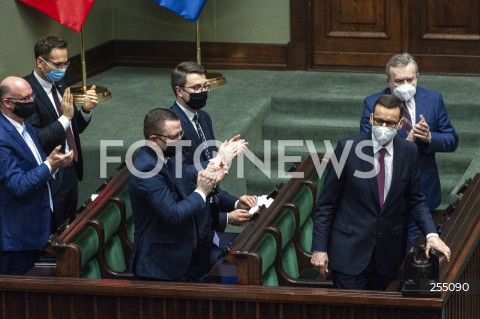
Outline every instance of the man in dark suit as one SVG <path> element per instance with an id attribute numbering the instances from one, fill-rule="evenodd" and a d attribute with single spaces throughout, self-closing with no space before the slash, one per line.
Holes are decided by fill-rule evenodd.
<path id="1" fill-rule="evenodd" d="M 177 116 L 170 110 L 158 108 L 147 113 L 144 122 L 144 134 L 147 144 L 141 148 L 135 158 L 133 165 L 134 169 L 129 166 L 130 170 L 129 193 L 132 207 L 135 229 L 134 242 L 130 260 L 132 272 L 139 278 L 175 281 L 184 281 L 189 279 L 188 270 L 193 258 L 193 253 L 198 243 L 199 236 L 197 223 L 194 217 L 208 214 L 206 207 L 206 200 L 213 187 L 219 181 L 208 177 L 202 171 L 197 175 L 193 166 L 188 167 L 183 163 L 181 151 L 176 157 L 175 141 L 181 140 L 183 133 L 182 128 Z M 196 186 L 193 190 L 187 181 L 193 181 Z M 175 175 L 177 171 L 182 171 L 182 176 Z M 181 164 L 181 170 L 175 168 Z"/>
<path id="2" fill-rule="evenodd" d="M 30 86 L 24 79 L 17 77 L 7 77 L 0 84 L 1 113 L 0 118 L 0 274 L 24 275 L 33 265 L 40 256 L 42 247 L 49 239 L 51 217 L 53 205 L 51 199 L 49 183 L 52 174 L 59 167 L 67 165 L 73 160 L 73 153 L 61 154 L 59 145 L 46 158 L 35 133 L 32 127 L 23 120 L 34 111 L 34 95 Z"/>
<path id="3" fill-rule="evenodd" d="M 360 130 L 366 132 L 370 130 L 369 118 L 376 100 L 383 94 L 394 94 L 404 102 L 404 113 L 405 123 L 402 130 L 398 130 L 398 136 L 416 144 L 419 154 L 419 158 L 421 189 L 426 198 L 426 204 L 432 213 L 441 202 L 441 191 L 439 175 L 435 157 L 436 152 L 454 152 L 458 145 L 458 137 L 448 115 L 440 92 L 427 89 L 417 86 L 418 74 L 418 65 L 412 56 L 407 53 L 393 55 L 386 66 L 386 79 L 388 87 L 384 90 L 365 98 L 364 107 L 360 123 Z M 413 221 L 409 222 L 408 248 L 411 247 L 420 232 Z"/>
<path id="4" fill-rule="evenodd" d="M 57 145 L 62 145 L 63 151 L 74 150 L 74 160 L 70 166 L 60 169 L 57 175 L 57 179 L 52 182 L 52 188 L 54 204 L 54 231 L 65 221 L 71 218 L 76 212 L 78 201 L 78 181 L 83 179 L 83 160 L 79 134 L 83 132 L 90 122 L 92 110 L 97 105 L 98 101 L 94 86 L 86 92 L 84 104 L 79 111 L 75 106 L 69 90 L 63 78 L 69 64 L 67 48 L 67 42 L 54 36 L 50 36 L 40 39 L 34 47 L 36 63 L 36 68 L 26 79 L 30 84 L 36 96 L 35 104 L 36 108 L 32 116 L 27 121 L 34 127 L 44 151 L 49 154 Z"/>
<path id="5" fill-rule="evenodd" d="M 374 109 L 370 116 L 371 130 L 340 141 L 335 150 L 335 156 L 339 159 L 347 152 L 345 163 L 341 171 L 330 169 L 327 174 L 323 191 L 318 200 L 317 211 L 315 215 L 311 263 L 325 276 L 331 267 L 334 287 L 346 289 L 365 289 L 384 290 L 393 279 L 405 255 L 407 224 L 408 217 L 412 218 L 427 237 L 426 252 L 433 248 L 450 259 L 450 250 L 438 236 L 432 217 L 425 203 L 425 199 L 420 187 L 418 155 L 416 145 L 396 136 L 396 132 L 403 124 L 401 100 L 389 93 L 380 97 L 374 104 Z"/>
<path id="6" fill-rule="evenodd" d="M 217 151 L 215 144 L 215 137 L 211 119 L 208 113 L 201 109 L 206 105 L 209 88 L 208 82 L 206 77 L 207 71 L 204 67 L 194 62 L 189 61 L 180 63 L 172 72 L 171 79 L 172 88 L 175 94 L 176 100 L 171 109 L 179 118 L 184 131 L 184 140 L 191 141 L 191 146 L 182 147 L 186 163 L 190 165 L 197 163 L 207 163 Z M 202 229 L 206 229 L 202 232 L 201 241 L 197 248 L 194 268 L 191 272 L 193 281 L 200 279 L 217 260 L 222 250 L 219 246 L 220 239 L 215 236 L 214 230 L 223 233 L 226 228 L 227 224 L 240 225 L 248 221 L 251 216 L 247 210 L 256 204 L 256 196 L 244 195 L 238 198 L 217 187 L 217 195 L 213 197 L 208 205 L 210 212 L 205 219 L 198 221 Z M 236 136 L 233 140 L 240 137 Z"/>

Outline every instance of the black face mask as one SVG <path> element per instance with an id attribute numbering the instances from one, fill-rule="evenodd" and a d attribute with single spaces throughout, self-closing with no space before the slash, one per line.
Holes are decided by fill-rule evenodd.
<path id="1" fill-rule="evenodd" d="M 208 91 L 202 91 L 204 92 L 196 93 L 189 93 L 190 95 L 190 100 L 186 103 L 191 109 L 195 110 L 199 110 L 205 106 L 208 96 Z"/>
<path id="2" fill-rule="evenodd" d="M 176 146 L 174 145 L 167 145 L 167 149 L 166 150 L 162 150 L 165 157 L 167 158 L 172 157 L 176 155 Z"/>
<path id="3" fill-rule="evenodd" d="M 22 103 L 20 102 L 12 102 L 16 105 L 12 112 L 17 116 L 24 119 L 27 118 L 32 115 L 35 111 L 35 103 L 33 102 Z"/>

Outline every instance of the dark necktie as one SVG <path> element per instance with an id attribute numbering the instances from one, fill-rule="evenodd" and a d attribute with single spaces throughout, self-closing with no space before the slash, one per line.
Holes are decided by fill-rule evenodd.
<path id="1" fill-rule="evenodd" d="M 198 116 L 196 113 L 193 118 L 193 120 L 196 126 L 198 135 L 202 141 L 204 148 L 204 150 L 203 151 L 208 161 L 209 161 L 212 159 L 207 143 L 206 138 L 200 124 L 198 120 Z"/>
<path id="2" fill-rule="evenodd" d="M 412 128 L 413 127 L 412 122 L 411 116 L 407 106 L 408 101 L 403 103 L 404 111 L 404 121 L 403 130 L 404 128 L 407 134 L 408 134 Z"/>
<path id="3" fill-rule="evenodd" d="M 386 148 L 382 148 L 378 151 L 380 155 L 378 160 L 379 164 L 379 171 L 377 175 L 377 180 L 379 195 L 380 208 L 382 208 L 384 202 L 385 174 L 385 158 Z"/>
<path id="4" fill-rule="evenodd" d="M 208 160 L 209 161 L 212 159 L 211 154 L 208 148 L 206 138 L 200 124 L 198 120 L 198 116 L 196 113 L 193 118 L 193 120 L 196 126 L 198 135 L 202 141 L 202 143 L 204 147 L 204 153 Z M 218 225 L 219 221 L 219 199 L 217 194 L 214 194 L 214 195 L 210 197 L 210 208 L 214 224 L 214 225 Z M 215 184 L 214 191 L 215 192 L 216 190 L 216 186 Z"/>
<path id="5" fill-rule="evenodd" d="M 71 150 L 73 150 L 74 154 L 74 158 L 75 162 L 78 162 L 78 153 L 76 143 L 73 134 L 71 126 L 67 128 L 66 133 L 66 138 L 69 146 Z M 59 117 L 63 115 L 61 104 L 58 97 L 57 92 L 55 85 L 52 85 L 52 91 L 51 91 L 55 105 L 56 108 L 59 115 Z"/>

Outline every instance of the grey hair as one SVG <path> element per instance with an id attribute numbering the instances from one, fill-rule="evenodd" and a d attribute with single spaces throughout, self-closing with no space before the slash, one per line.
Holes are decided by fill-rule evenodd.
<path id="1" fill-rule="evenodd" d="M 400 53 L 402 54 L 397 54 L 391 57 L 388 62 L 386 66 L 386 75 L 388 80 L 390 78 L 391 70 L 392 67 L 405 67 L 410 63 L 412 63 L 415 67 L 416 72 L 418 75 L 418 67 L 417 63 L 412 55 L 408 53 Z"/>

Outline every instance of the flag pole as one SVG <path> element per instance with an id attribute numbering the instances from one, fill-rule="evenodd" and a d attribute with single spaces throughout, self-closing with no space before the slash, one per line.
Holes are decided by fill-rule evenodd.
<path id="1" fill-rule="evenodd" d="M 226 80 L 221 73 L 217 72 L 207 72 L 206 77 L 210 85 L 215 87 L 220 86 L 226 84 Z M 201 65 L 201 53 L 200 38 L 199 17 L 196 22 L 196 37 L 197 59 L 197 63 Z"/>
<path id="2" fill-rule="evenodd" d="M 85 49 L 83 27 L 80 31 L 81 45 L 81 54 L 82 76 L 82 86 L 76 87 L 71 87 L 71 92 L 74 98 L 74 102 L 77 104 L 83 104 L 84 102 L 85 94 L 87 90 L 87 75 L 86 70 Z M 110 91 L 106 88 L 101 86 L 96 85 L 96 92 L 100 103 L 108 100 L 112 98 Z"/>

